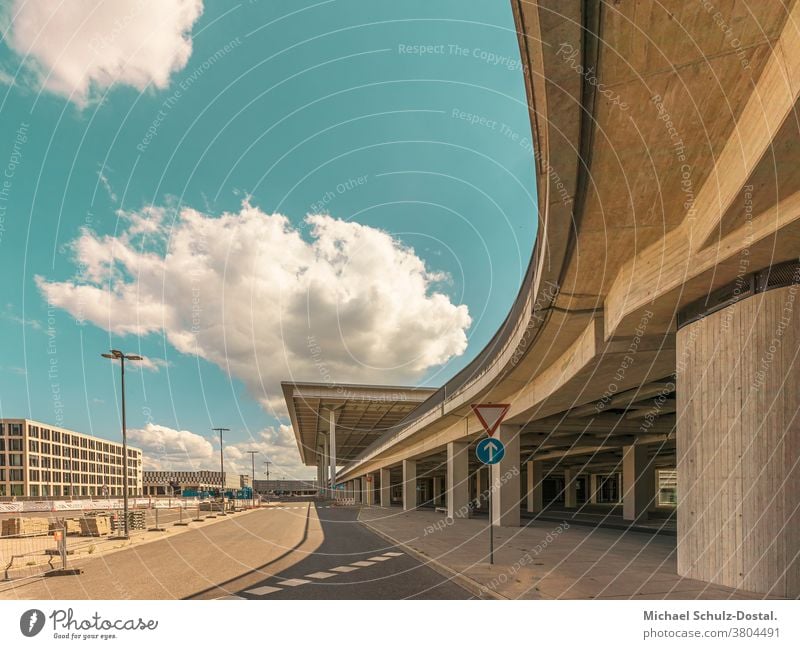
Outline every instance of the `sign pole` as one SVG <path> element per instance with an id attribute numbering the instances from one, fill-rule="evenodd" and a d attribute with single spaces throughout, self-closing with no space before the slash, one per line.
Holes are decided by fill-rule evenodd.
<path id="1" fill-rule="evenodd" d="M 493 527 L 493 509 L 492 505 L 493 501 L 493 485 L 491 482 L 491 471 L 489 468 L 489 478 L 490 480 L 489 491 L 489 560 L 490 565 L 494 565 L 494 550 Z"/>

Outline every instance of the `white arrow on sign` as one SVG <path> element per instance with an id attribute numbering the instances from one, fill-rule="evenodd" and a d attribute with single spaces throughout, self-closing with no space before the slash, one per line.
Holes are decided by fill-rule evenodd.
<path id="1" fill-rule="evenodd" d="M 510 408 L 510 404 L 472 404 L 471 408 L 489 436 L 493 436 L 502 421 Z"/>
<path id="2" fill-rule="evenodd" d="M 489 459 L 490 464 L 493 462 L 494 454 L 499 448 L 494 441 L 490 441 L 484 446 L 488 451 Z"/>

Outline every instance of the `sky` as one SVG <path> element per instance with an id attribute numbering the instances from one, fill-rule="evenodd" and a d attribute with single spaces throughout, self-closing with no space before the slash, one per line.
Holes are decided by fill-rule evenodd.
<path id="1" fill-rule="evenodd" d="M 535 239 L 536 197 L 530 128 L 516 34 L 509 2 L 306 0 L 252 0 L 236 4 L 195 0 L 12 0 L 0 8 L 0 291 L 0 417 L 26 417 L 110 439 L 120 439 L 119 367 L 99 355 L 112 347 L 144 356 L 144 362 L 126 364 L 128 442 L 143 449 L 146 468 L 177 469 L 216 468 L 219 445 L 211 427 L 226 426 L 226 469 L 250 473 L 249 449 L 271 463 L 271 477 L 314 478 L 315 469 L 302 468 L 279 385 L 282 380 L 439 386 L 472 359 L 495 333 L 517 294 Z"/>

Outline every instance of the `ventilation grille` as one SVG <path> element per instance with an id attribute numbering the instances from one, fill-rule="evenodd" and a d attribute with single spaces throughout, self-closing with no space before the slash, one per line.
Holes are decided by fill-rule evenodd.
<path id="1" fill-rule="evenodd" d="M 691 303 L 678 313 L 678 329 L 709 315 L 754 294 L 759 293 L 800 283 L 800 262 L 793 260 L 774 265 L 737 279 L 737 280 L 710 293 L 706 296 Z"/>

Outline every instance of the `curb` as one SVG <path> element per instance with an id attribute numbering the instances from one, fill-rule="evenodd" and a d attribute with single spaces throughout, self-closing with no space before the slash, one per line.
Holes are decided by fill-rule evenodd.
<path id="1" fill-rule="evenodd" d="M 449 567 L 442 563 L 381 531 L 359 518 L 359 522 L 371 531 L 388 542 L 399 547 L 419 561 L 436 572 L 454 582 L 472 594 L 481 599 L 509 600 L 508 598 L 500 593 L 481 584 L 477 581 Z"/>

